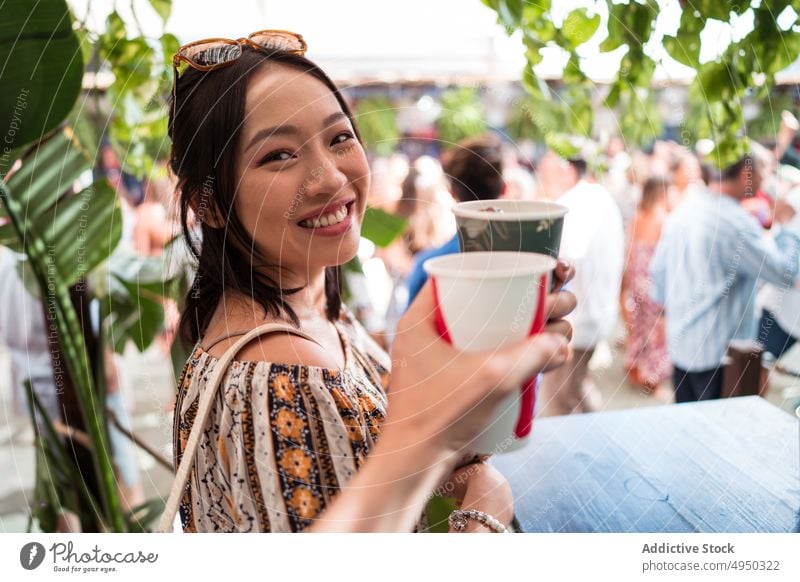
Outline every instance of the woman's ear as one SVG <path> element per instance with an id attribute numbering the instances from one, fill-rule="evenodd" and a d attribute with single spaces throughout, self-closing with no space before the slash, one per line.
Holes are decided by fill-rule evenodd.
<path id="1" fill-rule="evenodd" d="M 189 205 L 198 220 L 203 223 L 212 228 L 222 228 L 226 222 L 219 209 L 214 197 L 213 187 L 204 185 L 199 192 L 194 192 L 190 199 Z"/>

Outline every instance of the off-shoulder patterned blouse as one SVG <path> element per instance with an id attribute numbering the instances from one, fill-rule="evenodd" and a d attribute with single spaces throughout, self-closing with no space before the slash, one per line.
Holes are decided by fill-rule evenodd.
<path id="1" fill-rule="evenodd" d="M 387 354 L 376 344 L 349 312 L 345 310 L 335 324 L 345 351 L 344 370 L 260 361 L 233 361 L 219 389 L 196 452 L 194 467 L 187 484 L 179 512 L 185 532 L 297 532 L 309 527 L 363 463 L 377 439 L 386 411 L 390 362 Z M 185 365 L 178 387 L 173 438 L 175 461 L 178 466 L 197 411 L 199 396 L 218 361 L 198 345 Z"/>

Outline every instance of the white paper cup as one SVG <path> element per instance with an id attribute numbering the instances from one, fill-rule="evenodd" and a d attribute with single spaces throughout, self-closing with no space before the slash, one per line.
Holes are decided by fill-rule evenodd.
<path id="1" fill-rule="evenodd" d="M 437 328 L 441 336 L 459 349 L 470 352 L 489 351 L 518 342 L 541 331 L 545 323 L 544 302 L 556 260 L 546 254 L 497 251 L 453 254 L 430 259 L 423 266 L 432 281 L 437 311 Z M 501 403 L 486 428 L 468 448 L 480 454 L 495 454 L 519 449 L 524 445 L 531 432 L 535 402 L 536 377 Z"/>

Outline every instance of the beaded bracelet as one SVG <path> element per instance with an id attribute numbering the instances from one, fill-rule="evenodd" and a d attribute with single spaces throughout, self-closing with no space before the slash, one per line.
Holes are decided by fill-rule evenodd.
<path id="1" fill-rule="evenodd" d="M 449 525 L 458 532 L 463 532 L 467 525 L 469 519 L 473 519 L 486 526 L 496 533 L 508 533 L 507 528 L 495 518 L 484 512 L 473 509 L 468 510 L 454 510 L 450 515 L 448 519 Z"/>

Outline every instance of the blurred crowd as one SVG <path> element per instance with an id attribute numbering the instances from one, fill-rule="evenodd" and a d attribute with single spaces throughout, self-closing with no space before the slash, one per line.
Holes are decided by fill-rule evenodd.
<path id="1" fill-rule="evenodd" d="M 598 347 L 614 341 L 621 321 L 625 338 L 620 340 L 629 385 L 662 402 L 697 400 L 722 396 L 722 371 L 729 345 L 738 341 L 751 342 L 768 360 L 780 358 L 800 336 L 800 291 L 795 287 L 798 271 L 800 188 L 800 147 L 797 119 L 786 112 L 775 143 L 752 143 L 747 155 L 720 170 L 714 162 L 714 143 L 700 140 L 693 150 L 671 141 L 656 141 L 651 148 L 630 150 L 620 137 L 601 143 L 577 138 L 569 155 L 541 149 L 533 158 L 493 133 L 462 141 L 438 157 L 422 156 L 412 160 L 401 154 L 373 160 L 372 205 L 408 219 L 406 234 L 387 248 L 377 248 L 366 240 L 359 254 L 364 274 L 351 274 L 352 306 L 373 334 L 388 346 L 397 320 L 426 280 L 421 265 L 431 257 L 459 251 L 451 205 L 461 201 L 498 198 L 555 201 L 568 207 L 560 255 L 575 263 L 578 275 L 569 287 L 578 297 L 578 307 L 572 315 L 574 353 L 571 364 L 544 377 L 537 412 L 543 416 L 596 410 L 602 401 L 588 365 Z"/>

